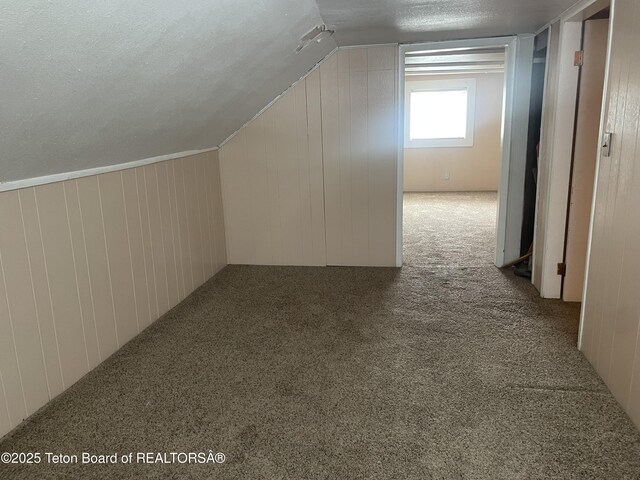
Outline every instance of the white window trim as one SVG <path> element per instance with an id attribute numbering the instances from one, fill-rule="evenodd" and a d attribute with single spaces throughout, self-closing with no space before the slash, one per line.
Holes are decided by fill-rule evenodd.
<path id="1" fill-rule="evenodd" d="M 476 79 L 452 79 L 450 80 L 434 80 L 406 81 L 405 92 L 405 148 L 439 148 L 472 147 L 474 143 L 475 115 L 476 93 Z M 410 100 L 412 92 L 457 90 L 467 89 L 467 119 L 466 134 L 464 138 L 424 139 L 410 139 Z"/>

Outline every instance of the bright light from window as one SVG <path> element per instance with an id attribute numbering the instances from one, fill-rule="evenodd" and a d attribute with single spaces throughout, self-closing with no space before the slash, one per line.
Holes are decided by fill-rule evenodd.
<path id="1" fill-rule="evenodd" d="M 455 90 L 413 91 L 410 95 L 410 140 L 455 139 L 465 139 L 467 131 L 468 93 L 467 89 Z"/>

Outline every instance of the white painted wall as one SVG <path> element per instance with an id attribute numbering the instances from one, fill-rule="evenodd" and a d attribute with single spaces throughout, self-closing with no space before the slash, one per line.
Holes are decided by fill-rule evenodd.
<path id="1" fill-rule="evenodd" d="M 501 147 L 501 135 L 504 88 L 504 73 L 479 74 L 471 75 L 415 75 L 407 76 L 406 83 L 431 79 L 445 80 L 450 79 L 475 79 L 477 89 L 475 110 L 474 135 L 474 143 L 471 147 L 404 148 L 404 192 L 457 191 L 497 191 L 500 179 Z"/>
<path id="2" fill-rule="evenodd" d="M 221 147 L 221 165 L 229 263 L 238 264 L 395 266 L 396 186 L 396 46 L 340 49 Z"/>
<path id="3" fill-rule="evenodd" d="M 217 152 L 209 153 L 113 172 L 0 193 L 0 361 L 0 437 L 38 409 L 69 387 L 166 312 L 227 264 Z"/>

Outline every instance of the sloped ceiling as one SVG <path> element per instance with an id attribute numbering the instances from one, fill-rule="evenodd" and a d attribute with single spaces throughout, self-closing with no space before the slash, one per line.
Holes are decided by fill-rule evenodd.
<path id="1" fill-rule="evenodd" d="M 300 36 L 322 22 L 315 0 L 82 0 L 0 0 L 0 182 L 29 178 L 125 162 L 184 151 L 216 146 L 337 46 L 333 40 L 312 46 L 295 55 Z"/>
<path id="2" fill-rule="evenodd" d="M 179 152 L 209 148 L 220 143 L 337 46 L 334 39 L 341 45 L 398 42 L 531 32 L 567 8 L 575 0 L 313 0 L 135 0 L 0 0 L 0 183 L 126 162 Z M 338 28 L 335 37 L 295 54 L 300 37 L 323 21 Z"/>
<path id="3" fill-rule="evenodd" d="M 532 33 L 576 3 L 578 0 L 317 0 L 321 15 L 327 23 L 336 27 L 336 39 L 339 45 L 348 45 L 386 43 L 399 43 L 508 35 L 516 33 Z"/>

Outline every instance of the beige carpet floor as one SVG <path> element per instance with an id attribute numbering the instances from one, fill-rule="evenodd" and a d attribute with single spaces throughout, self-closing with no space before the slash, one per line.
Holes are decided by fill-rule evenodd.
<path id="1" fill-rule="evenodd" d="M 110 454 L 134 452 L 224 452 L 225 464 L 83 465 L 0 465 L 0 479 L 126 479 L 131 478 L 314 479 L 640 479 L 640 435 L 577 348 L 578 307 L 541 299 L 527 281 L 491 266 L 496 196 L 486 195 L 428 195 L 407 197 L 406 266 L 402 269 L 344 268 L 229 267 L 2 441 L 0 451 Z"/>

